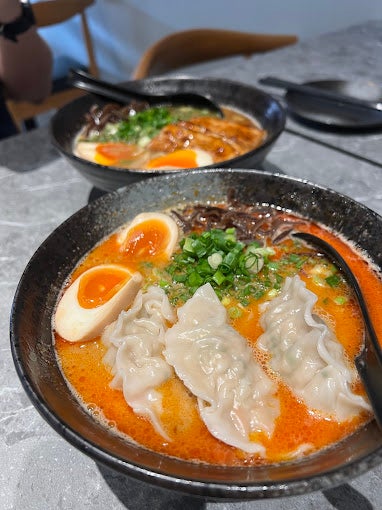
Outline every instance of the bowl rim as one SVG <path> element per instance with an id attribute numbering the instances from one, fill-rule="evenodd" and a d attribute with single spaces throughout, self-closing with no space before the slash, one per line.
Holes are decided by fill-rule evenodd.
<path id="1" fill-rule="evenodd" d="M 259 146 L 243 154 L 230 159 L 225 160 L 221 163 L 230 167 L 235 167 L 240 168 L 240 163 L 247 158 L 261 150 L 267 150 L 269 146 L 273 144 L 285 129 L 287 115 L 286 110 L 279 100 L 263 90 L 253 85 L 243 82 L 227 79 L 211 77 L 196 77 L 184 75 L 177 76 L 156 76 L 136 81 L 137 91 L 139 88 L 139 84 L 169 82 L 173 81 L 194 82 L 210 82 L 218 84 L 242 87 L 259 95 L 270 99 L 277 106 L 280 117 L 280 124 L 277 130 Z M 81 104 L 85 98 L 91 97 L 91 94 L 86 94 L 66 104 L 54 113 L 50 120 L 49 125 L 50 139 L 53 146 L 68 158 L 78 163 L 87 163 L 94 171 L 96 170 L 113 172 L 117 174 L 128 174 L 145 177 L 151 177 L 165 174 L 178 173 L 180 169 L 156 170 L 132 169 L 120 167 L 104 165 L 90 161 L 75 155 L 72 151 L 66 149 L 58 142 L 54 132 L 54 127 L 61 115 L 75 104 Z M 209 169 L 213 169 L 220 165 L 216 163 L 200 167 L 192 168 L 186 170 Z M 129 82 L 130 87 L 133 82 Z"/>
<path id="2" fill-rule="evenodd" d="M 382 446 L 342 466 L 324 471 L 309 478 L 300 477 L 292 480 L 288 478 L 274 482 L 252 482 L 231 484 L 214 480 L 203 480 L 167 474 L 115 455 L 86 438 L 60 419 L 48 404 L 42 400 L 34 384 L 30 381 L 20 353 L 20 339 L 17 333 L 16 317 L 19 297 L 30 267 L 50 241 L 85 211 L 89 209 L 89 203 L 75 212 L 51 232 L 35 251 L 25 268 L 18 284 L 12 304 L 10 318 L 10 335 L 11 351 L 17 374 L 24 389 L 32 403 L 40 414 L 64 439 L 94 460 L 128 476 L 151 483 L 157 483 L 162 487 L 193 495 L 228 500 L 239 500 L 269 498 L 298 495 L 339 485 L 356 477 L 382 463 Z M 215 168 L 212 173 L 238 173 L 252 176 L 254 172 L 259 176 L 283 180 L 335 194 L 338 198 L 351 202 L 370 214 L 382 224 L 382 217 L 371 209 L 348 196 L 326 187 L 301 178 L 259 170 Z M 110 200 L 115 194 L 123 194 L 128 189 L 149 183 L 140 181 L 101 196 L 92 204 Z M 175 464 L 188 465 L 195 467 L 195 463 L 171 457 Z M 139 445 L 138 447 L 156 457 L 168 457 Z M 195 175 L 209 175 L 211 171 L 202 169 L 189 171 Z M 234 471 L 246 471 L 255 467 L 229 467 Z M 225 466 L 213 466 L 217 471 L 221 469 L 226 470 Z M 171 175 L 164 175 L 163 179 L 173 178 Z M 158 182 L 158 176 L 149 180 Z M 176 179 L 181 179 L 182 174 L 177 174 Z M 79 263 L 77 259 L 73 268 Z"/>

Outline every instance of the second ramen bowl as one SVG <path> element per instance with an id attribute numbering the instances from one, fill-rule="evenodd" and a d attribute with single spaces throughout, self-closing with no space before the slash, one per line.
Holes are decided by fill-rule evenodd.
<path id="1" fill-rule="evenodd" d="M 141 91 L 158 94 L 189 92 L 205 95 L 220 105 L 226 106 L 240 111 L 256 120 L 261 127 L 267 131 L 266 139 L 258 146 L 240 156 L 219 163 L 220 167 L 241 168 L 255 168 L 262 162 L 284 129 L 286 116 L 282 105 L 268 94 L 254 87 L 241 83 L 227 80 L 210 78 L 206 79 L 198 78 L 152 78 L 135 82 L 134 87 Z M 54 146 L 80 173 L 84 177 L 100 190 L 111 191 L 132 183 L 168 172 L 164 170 L 137 170 L 107 166 L 92 162 L 76 156 L 73 152 L 74 141 L 85 121 L 84 117 L 94 103 L 101 105 L 107 103 L 98 97 L 88 94 L 66 105 L 55 114 L 51 121 L 51 139 Z M 171 172 L 187 172 L 185 169 Z M 217 167 L 215 164 L 205 168 Z"/>
<path id="2" fill-rule="evenodd" d="M 80 210 L 54 231 L 39 248 L 27 266 L 16 292 L 11 317 L 11 346 L 16 369 L 25 390 L 35 407 L 53 428 L 70 443 L 96 461 L 128 476 L 166 488 L 194 495 L 219 499 L 252 499 L 296 495 L 327 488 L 344 483 L 379 464 L 382 459 L 382 435 L 375 422 L 371 421 L 354 433 L 335 445 L 316 454 L 294 461 L 263 466 L 232 467 L 190 462 L 153 452 L 112 432 L 98 421 L 81 405 L 69 388 L 58 365 L 52 335 L 52 318 L 61 289 L 77 264 L 97 243 L 138 214 L 147 210 L 158 211 L 189 203 L 224 202 L 233 189 L 237 201 L 249 204 L 266 203 L 295 212 L 323 224 L 346 237 L 367 254 L 377 267 L 382 267 L 382 218 L 371 210 L 336 192 L 294 178 L 253 170 L 216 169 L 209 171 L 193 171 L 162 176 L 140 182 L 101 197 Z"/>

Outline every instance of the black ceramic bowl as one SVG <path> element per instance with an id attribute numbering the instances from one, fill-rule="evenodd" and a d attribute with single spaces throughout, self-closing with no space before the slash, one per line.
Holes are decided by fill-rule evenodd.
<path id="1" fill-rule="evenodd" d="M 294 211 L 329 226 L 356 243 L 378 266 L 382 268 L 382 218 L 367 208 L 335 192 L 300 180 L 259 171 L 222 169 L 207 171 L 194 171 L 163 176 L 140 182 L 104 196 L 77 212 L 51 234 L 33 256 L 22 277 L 15 296 L 11 317 L 11 346 L 17 372 L 29 397 L 37 409 L 59 434 L 90 457 L 122 473 L 163 487 L 212 498 L 251 499 L 301 494 L 341 484 L 380 463 L 382 459 L 382 436 L 374 420 L 333 447 L 299 461 L 261 467 L 223 467 L 182 461 L 156 453 L 121 438 L 104 427 L 82 408 L 69 389 L 58 367 L 52 340 L 52 315 L 63 284 L 81 258 L 99 241 L 138 213 L 149 210 L 160 210 L 182 203 L 205 202 L 211 200 L 223 201 L 233 188 L 237 199 L 245 203 L 269 203 Z"/>
<path id="2" fill-rule="evenodd" d="M 221 79 L 175 78 L 152 78 L 134 83 L 136 88 L 145 92 L 155 93 L 178 92 L 192 92 L 208 96 L 219 104 L 237 109 L 255 118 L 268 133 L 266 139 L 259 147 L 240 156 L 218 164 L 222 167 L 241 168 L 254 168 L 262 162 L 284 128 L 285 124 L 285 113 L 283 107 L 269 95 L 253 87 L 240 83 Z M 51 139 L 53 144 L 64 157 L 87 179 L 97 188 L 102 190 L 111 191 L 137 181 L 165 173 L 163 170 L 149 171 L 132 170 L 124 168 L 110 167 L 88 161 L 73 155 L 73 141 L 84 123 L 84 115 L 94 103 L 101 104 L 105 102 L 91 95 L 86 95 L 66 105 L 57 112 L 51 120 Z M 212 165 L 204 168 L 211 168 L 217 165 Z"/>

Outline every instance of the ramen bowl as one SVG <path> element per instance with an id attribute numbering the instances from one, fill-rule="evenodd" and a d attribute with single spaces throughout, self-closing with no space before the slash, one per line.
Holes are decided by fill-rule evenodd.
<path id="1" fill-rule="evenodd" d="M 159 94 L 189 92 L 207 96 L 219 104 L 241 112 L 254 119 L 268 133 L 260 145 L 239 156 L 219 163 L 219 167 L 242 168 L 254 168 L 262 162 L 285 127 L 285 112 L 281 104 L 271 96 L 251 86 L 236 82 L 221 79 L 175 78 L 151 78 L 137 82 L 134 86 L 139 90 L 146 92 Z M 106 191 L 112 191 L 120 187 L 145 179 L 168 172 L 164 170 L 136 170 L 103 165 L 76 156 L 73 152 L 75 138 L 85 123 L 85 115 L 93 104 L 103 105 L 108 102 L 90 95 L 86 95 L 64 106 L 53 117 L 51 121 L 51 140 L 56 149 L 88 180 L 97 188 Z M 218 166 L 214 164 L 203 168 L 212 168 Z"/>
<path id="2" fill-rule="evenodd" d="M 166 488 L 194 495 L 212 498 L 237 500 L 295 495 L 339 485 L 367 471 L 382 461 L 382 435 L 375 422 L 371 421 L 341 441 L 318 453 L 297 460 L 263 466 L 232 467 L 185 461 L 154 452 L 115 433 L 93 417 L 79 402 L 67 385 L 57 362 L 52 333 L 52 318 L 62 287 L 77 264 L 97 243 L 139 213 L 148 210 L 162 210 L 182 204 L 224 201 L 234 188 L 236 200 L 248 204 L 271 204 L 300 214 L 324 225 L 353 241 L 359 249 L 363 250 L 378 267 L 382 267 L 382 218 L 372 211 L 349 198 L 333 191 L 298 179 L 255 170 L 233 169 L 211 169 L 165 175 L 142 181 L 103 196 L 77 212 L 54 231 L 42 244 L 31 259 L 24 272 L 15 295 L 11 316 L 11 346 L 16 369 L 25 391 L 36 408 L 50 425 L 66 440 L 94 460 L 128 476 Z"/>

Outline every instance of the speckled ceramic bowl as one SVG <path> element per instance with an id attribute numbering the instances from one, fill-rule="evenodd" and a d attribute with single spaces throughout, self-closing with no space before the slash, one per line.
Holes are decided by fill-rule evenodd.
<path id="1" fill-rule="evenodd" d="M 301 494 L 337 485 L 357 476 L 380 463 L 382 459 L 382 435 L 374 420 L 341 442 L 318 454 L 297 461 L 263 467 L 223 467 L 182 461 L 159 454 L 127 441 L 109 431 L 84 410 L 69 389 L 57 365 L 51 327 L 52 315 L 62 286 L 80 259 L 100 240 L 137 214 L 146 210 L 160 210 L 180 203 L 202 202 L 225 199 L 229 190 L 234 189 L 238 200 L 247 203 L 269 203 L 300 213 L 333 228 L 355 242 L 378 266 L 382 268 L 382 218 L 367 208 L 333 191 L 292 178 L 257 171 L 223 169 L 168 175 L 140 182 L 102 197 L 80 210 L 54 231 L 32 257 L 22 277 L 15 296 L 11 317 L 11 346 L 17 372 L 28 396 L 41 414 L 59 434 L 90 457 L 122 473 L 164 487 L 210 498 L 251 499 Z"/>
<path id="2" fill-rule="evenodd" d="M 221 167 L 240 168 L 253 168 L 263 161 L 285 127 L 285 111 L 278 101 L 259 89 L 240 83 L 222 79 L 174 78 L 151 78 L 134 83 L 136 88 L 145 92 L 163 94 L 167 92 L 192 92 L 208 96 L 219 104 L 228 106 L 239 110 L 256 119 L 267 132 L 267 137 L 260 146 L 242 155 L 219 164 Z M 141 180 L 165 173 L 164 170 L 143 171 L 114 167 L 110 167 L 88 161 L 73 155 L 73 141 L 84 123 L 84 115 L 94 103 L 101 104 L 106 103 L 92 95 L 86 95 L 66 105 L 55 114 L 51 121 L 51 139 L 53 144 L 64 157 L 88 180 L 98 189 L 110 191 Z M 217 166 L 212 165 L 208 169 Z"/>

